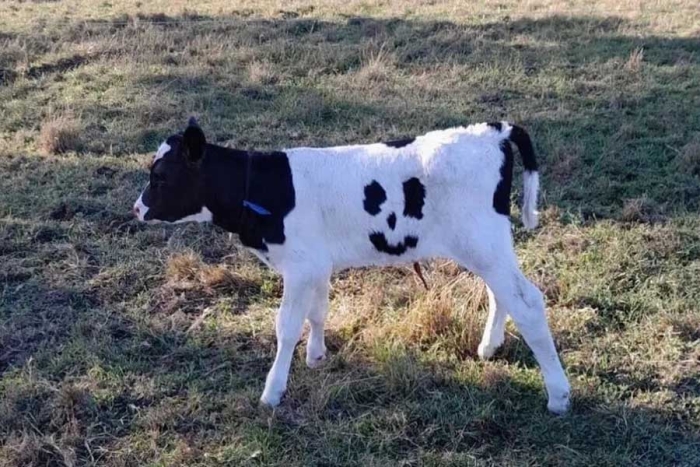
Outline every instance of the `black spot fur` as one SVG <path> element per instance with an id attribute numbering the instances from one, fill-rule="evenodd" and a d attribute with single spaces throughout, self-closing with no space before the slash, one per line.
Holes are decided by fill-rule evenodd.
<path id="1" fill-rule="evenodd" d="M 496 212 L 503 215 L 508 216 L 510 215 L 510 198 L 512 183 L 513 161 L 513 152 L 508 139 L 501 142 L 500 146 L 504 156 L 503 162 L 500 169 L 501 178 L 497 186 L 493 196 L 493 206 Z"/>
<path id="2" fill-rule="evenodd" d="M 493 128 L 499 132 L 501 132 L 503 128 L 503 126 L 501 122 L 490 122 L 486 124 L 488 125 L 488 126 Z"/>
<path id="3" fill-rule="evenodd" d="M 407 180 L 403 183 L 403 188 L 405 201 L 405 205 L 403 215 L 406 217 L 412 217 L 416 219 L 422 219 L 423 215 L 422 210 L 425 201 L 426 191 L 424 186 L 418 178 L 413 177 Z"/>
<path id="4" fill-rule="evenodd" d="M 391 141 L 383 143 L 387 146 L 394 148 L 401 148 L 407 146 L 411 144 L 415 141 L 415 137 L 411 137 L 413 138 L 408 138 L 404 139 Z"/>
<path id="5" fill-rule="evenodd" d="M 389 227 L 392 231 L 395 230 L 396 226 L 396 223 L 397 219 L 395 213 L 392 212 L 390 216 L 387 218 L 387 222 Z"/>
<path id="6" fill-rule="evenodd" d="M 371 242 L 378 251 L 397 256 L 404 254 L 408 248 L 415 248 L 418 242 L 418 238 L 414 236 L 405 236 L 403 242 L 393 245 L 389 244 L 384 234 L 379 232 L 375 232 L 369 235 L 369 238 Z"/>
<path id="7" fill-rule="evenodd" d="M 269 216 L 261 215 L 250 209 L 244 208 L 240 219 L 239 235 L 241 242 L 246 246 L 267 252 L 266 243 L 275 244 L 283 244 L 286 239 L 284 231 L 284 218 L 295 206 L 295 193 L 290 165 L 286 153 L 277 151 L 269 152 L 256 152 L 250 151 L 248 156 L 252 158 L 249 191 L 247 200 L 261 206 L 271 212 Z M 217 222 L 216 215 L 213 223 Z"/>
<path id="8" fill-rule="evenodd" d="M 381 206 L 387 199 L 386 193 L 383 187 L 375 180 L 364 188 L 365 199 L 364 200 L 364 210 L 375 217 L 381 210 Z"/>

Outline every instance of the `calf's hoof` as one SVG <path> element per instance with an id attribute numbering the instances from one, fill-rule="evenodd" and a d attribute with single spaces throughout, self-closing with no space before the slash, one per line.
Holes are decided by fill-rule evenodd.
<path id="1" fill-rule="evenodd" d="M 327 360 L 327 353 L 324 351 L 320 356 L 316 357 L 310 356 L 312 355 L 307 355 L 306 359 L 306 363 L 309 369 L 316 369 L 324 365 Z"/>
<path id="2" fill-rule="evenodd" d="M 550 396 L 547 407 L 550 412 L 556 415 L 563 415 L 569 410 L 570 406 L 570 396 L 568 391 L 564 393 L 551 398 Z"/>
<path id="3" fill-rule="evenodd" d="M 489 344 L 481 343 L 478 347 L 477 353 L 481 360 L 486 360 L 492 358 L 497 350 L 499 346 Z"/>
<path id="4" fill-rule="evenodd" d="M 285 388 L 280 391 L 276 390 L 265 390 L 262 395 L 260 399 L 261 404 L 273 408 L 277 407 L 280 403 L 283 396 L 285 392 Z"/>

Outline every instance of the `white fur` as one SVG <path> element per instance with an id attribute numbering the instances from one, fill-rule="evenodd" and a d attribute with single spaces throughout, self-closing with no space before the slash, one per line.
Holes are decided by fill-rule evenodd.
<path id="1" fill-rule="evenodd" d="M 211 222 L 213 218 L 212 212 L 204 205 L 199 213 L 193 214 L 180 219 L 173 222 L 174 223 L 195 222 L 202 223 Z"/>
<path id="2" fill-rule="evenodd" d="M 487 291 L 489 304 L 489 312 L 482 340 L 478 347 L 477 353 L 481 359 L 488 359 L 492 357 L 496 351 L 503 343 L 505 339 L 505 326 L 507 314 L 497 306 L 495 297 L 491 289 L 487 287 Z"/>
<path id="3" fill-rule="evenodd" d="M 539 187 L 539 175 L 537 171 L 529 171 L 525 170 L 523 174 L 524 194 L 522 213 L 522 219 L 524 226 L 528 229 L 532 229 L 536 228 L 538 224 L 537 199 Z"/>
<path id="4" fill-rule="evenodd" d="M 189 215 L 173 222 L 174 223 L 195 222 L 202 223 L 211 222 L 213 219 L 213 214 L 205 205 L 199 213 Z M 149 209 L 143 202 L 141 194 L 135 203 L 133 208 L 138 220 L 144 222 L 146 214 Z M 158 220 L 150 220 L 149 223 L 158 223 Z M 146 189 L 148 189 L 147 185 Z"/>
<path id="5" fill-rule="evenodd" d="M 153 159 L 152 163 L 155 164 L 155 162 L 162 158 L 171 150 L 171 146 L 169 145 L 165 142 L 163 142 L 159 147 Z"/>
<path id="6" fill-rule="evenodd" d="M 135 215 L 137 216 L 138 220 L 143 222 L 146 214 L 148 212 L 149 208 L 143 203 L 142 199 L 143 195 L 140 195 L 133 207 Z M 146 189 L 148 188 L 147 186 Z"/>
<path id="7" fill-rule="evenodd" d="M 499 131 L 485 124 L 429 132 L 403 148 L 393 148 L 381 143 L 327 148 L 299 148 L 287 150 L 295 191 L 295 207 L 284 220 L 286 241 L 282 245 L 268 244 L 268 251 L 261 258 L 283 275 L 284 292 L 276 323 L 277 353 L 261 398 L 263 404 L 277 405 L 285 391 L 294 348 L 301 336 L 304 319 L 309 320 L 311 329 L 307 349 L 307 365 L 315 367 L 326 358 L 323 329 L 328 306 L 328 282 L 333 271 L 349 267 L 409 263 L 425 258 L 448 257 L 482 277 L 489 288 L 489 320 L 478 352 L 487 359 L 502 344 L 506 316 L 512 317 L 540 364 L 549 398 L 548 408 L 560 414 L 568 407 L 569 385 L 556 352 L 547 324 L 542 293 L 522 275 L 513 248 L 509 218 L 494 211 L 493 196 L 500 179 L 500 170 L 504 156 L 499 144 L 511 134 L 509 124 Z M 404 217 L 403 181 L 417 177 L 425 187 L 426 194 L 422 220 Z M 408 234 L 419 238 L 417 246 L 398 257 L 377 251 L 369 239 L 371 232 L 383 232 L 390 243 L 402 242 Z M 533 228 L 537 223 L 536 207 L 538 183 L 537 172 L 526 173 L 523 218 L 526 227 Z M 378 215 L 372 216 L 363 209 L 364 187 L 376 179 L 388 195 Z M 387 217 L 393 212 L 397 219 L 395 230 L 388 228 Z M 212 219 L 209 214 L 188 220 Z"/>
<path id="8" fill-rule="evenodd" d="M 393 148 L 380 144 L 319 148 L 299 148 L 287 150 L 294 182 L 296 207 L 285 219 L 286 242 L 282 245 L 270 245 L 266 260 L 283 274 L 285 285 L 284 295 L 277 321 L 278 353 L 269 374 L 261 400 L 272 406 L 278 404 L 284 392 L 294 347 L 300 336 L 304 317 L 310 321 L 311 329 L 307 350 L 307 365 L 314 367 L 324 360 L 323 325 L 328 308 L 327 285 L 332 271 L 349 267 L 406 263 L 425 258 L 449 257 L 482 277 L 488 285 L 490 302 L 489 320 L 479 350 L 480 357 L 489 358 L 503 342 L 506 317 L 511 316 L 540 363 L 549 397 L 548 408 L 559 414 L 568 408 L 569 386 L 555 349 L 546 320 L 542 294 L 521 274 L 513 248 L 509 219 L 493 210 L 493 195 L 499 181 L 503 155 L 499 145 L 511 132 L 508 124 L 500 132 L 485 124 L 429 132 L 403 148 Z M 416 176 L 425 186 L 426 196 L 421 220 L 403 216 L 404 200 L 402 182 Z M 390 243 L 401 242 L 407 234 L 419 237 L 418 246 L 399 256 L 378 252 L 367 237 L 374 231 L 384 233 Z M 535 228 L 538 176 L 536 172 L 525 172 L 523 219 L 526 228 Z M 381 184 L 388 197 L 377 216 L 370 215 L 363 209 L 364 187 L 375 180 Z M 388 229 L 386 218 L 392 211 L 397 218 L 395 231 Z"/>
<path id="9" fill-rule="evenodd" d="M 144 221 L 145 216 L 149 209 L 143 202 L 142 198 L 143 196 L 143 191 L 133 206 L 134 212 L 139 221 Z M 172 147 L 165 142 L 163 142 L 159 147 L 157 151 L 152 160 L 151 165 L 155 164 L 159 160 L 165 156 L 165 154 L 169 152 Z M 152 223 L 157 223 L 160 221 L 154 220 L 148 222 Z M 209 221 L 211 221 L 211 213 L 210 213 Z M 177 222 L 185 222 L 184 218 L 183 220 Z M 145 190 L 148 189 L 148 184 Z M 197 220 L 195 219 L 191 219 L 192 220 Z"/>

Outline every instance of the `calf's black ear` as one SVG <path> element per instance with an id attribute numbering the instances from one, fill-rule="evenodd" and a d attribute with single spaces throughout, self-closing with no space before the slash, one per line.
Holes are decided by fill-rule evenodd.
<path id="1" fill-rule="evenodd" d="M 198 162 L 203 156 L 206 143 L 206 139 L 204 133 L 198 125 L 194 117 L 190 117 L 189 124 L 183 135 L 183 140 L 186 150 L 186 157 L 191 162 Z"/>

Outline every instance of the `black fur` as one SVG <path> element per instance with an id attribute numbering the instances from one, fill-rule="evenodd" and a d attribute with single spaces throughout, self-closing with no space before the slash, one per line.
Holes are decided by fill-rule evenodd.
<path id="1" fill-rule="evenodd" d="M 375 232 L 369 235 L 370 240 L 377 250 L 392 255 L 399 256 L 405 253 L 408 248 L 415 248 L 418 242 L 418 238 L 414 236 L 405 236 L 404 241 L 394 245 L 389 244 L 384 234 L 379 232 Z"/>
<path id="2" fill-rule="evenodd" d="M 387 199 L 386 193 L 383 187 L 375 180 L 364 188 L 365 199 L 364 200 L 364 210 L 375 217 L 381 210 L 381 206 Z"/>
<path id="3" fill-rule="evenodd" d="M 411 144 L 415 141 L 415 137 L 411 137 L 413 138 L 408 138 L 404 139 L 391 141 L 383 143 L 387 146 L 394 148 L 401 148 Z"/>
<path id="4" fill-rule="evenodd" d="M 290 166 L 287 156 L 284 152 L 266 152 L 242 151 L 212 146 L 208 146 L 208 153 L 202 167 L 206 181 L 209 196 L 206 204 L 213 213 L 213 223 L 231 232 L 238 233 L 243 245 L 263 251 L 267 251 L 266 243 L 283 244 L 286 238 L 284 232 L 284 218 L 295 206 L 295 194 Z M 250 156 L 249 191 L 246 200 L 254 203 L 269 211 L 271 215 L 261 215 L 250 209 L 243 207 L 247 161 Z"/>
<path id="5" fill-rule="evenodd" d="M 538 167 L 531 140 L 527 132 L 522 128 L 516 125 L 513 125 L 508 139 L 502 140 L 500 146 L 504 155 L 504 159 L 500 169 L 501 178 L 493 195 L 493 206 L 495 211 L 500 214 L 510 216 L 510 198 L 512 186 L 513 158 L 513 152 L 510 142 L 514 143 L 520 153 L 523 162 L 524 170 L 532 172 L 537 171 Z M 504 128 L 501 122 L 493 122 L 487 124 L 500 132 Z"/>
<path id="6" fill-rule="evenodd" d="M 387 219 L 387 223 L 389 227 L 392 231 L 395 230 L 396 226 L 396 220 L 397 222 L 396 214 L 392 212 L 388 218 Z"/>
<path id="7" fill-rule="evenodd" d="M 283 152 L 260 152 L 236 150 L 208 144 L 198 126 L 190 124 L 184 134 L 169 137 L 166 142 L 172 148 L 151 168 L 151 181 L 143 193 L 142 202 L 149 208 L 145 216 L 145 220 L 175 221 L 199 212 L 206 206 L 212 213 L 214 223 L 230 232 L 239 234 L 242 243 L 246 246 L 266 251 L 266 244 L 283 244 L 285 240 L 283 219 L 295 206 L 295 194 L 290 166 L 287 155 Z M 243 206 L 247 178 L 249 183 L 247 201 L 254 203 L 269 211 L 270 215 L 261 215 Z"/>
<path id="8" fill-rule="evenodd" d="M 534 152 L 533 146 L 529 135 L 524 129 L 516 125 L 513 124 L 509 140 L 514 143 L 520 152 L 524 168 L 527 171 L 538 171 L 538 166 Z"/>
<path id="9" fill-rule="evenodd" d="M 508 216 L 510 215 L 510 198 L 512 182 L 513 160 L 513 152 L 508 140 L 502 141 L 500 146 L 504 156 L 503 162 L 500 169 L 501 178 L 497 186 L 493 196 L 493 207 L 497 213 Z"/>
<path id="10" fill-rule="evenodd" d="M 502 123 L 500 122 L 490 122 L 486 124 L 488 125 L 488 126 L 493 128 L 499 132 L 501 132 L 503 127 Z"/>
<path id="11" fill-rule="evenodd" d="M 158 220 L 173 222 L 201 211 L 203 204 L 201 181 L 198 177 L 198 167 L 192 164 L 189 156 L 188 143 L 182 135 L 175 135 L 168 138 L 166 142 L 171 148 L 162 158 L 155 162 L 151 169 L 149 184 L 143 193 L 142 201 L 149 209 L 143 219 L 148 220 Z"/>
<path id="12" fill-rule="evenodd" d="M 403 216 L 422 219 L 426 193 L 425 188 L 418 178 L 413 177 L 407 180 L 403 184 L 404 200 L 404 207 Z M 384 233 L 378 232 L 374 232 L 369 235 L 370 241 L 378 251 L 397 256 L 404 254 L 408 248 L 416 248 L 419 238 L 412 235 L 405 236 L 403 241 L 393 245 L 389 244 Z M 364 188 L 365 195 L 364 204 L 364 209 L 370 214 L 374 216 L 381 212 L 381 206 L 387 199 L 385 189 L 375 180 Z M 396 213 L 392 212 L 387 218 L 387 224 L 392 231 L 396 229 L 397 219 Z"/>
<path id="13" fill-rule="evenodd" d="M 403 215 L 406 217 L 412 217 L 418 219 L 422 219 L 423 216 L 422 209 L 424 205 L 426 193 L 425 188 L 418 178 L 413 177 L 413 178 L 406 180 L 403 184 L 403 188 L 405 204 Z"/>

